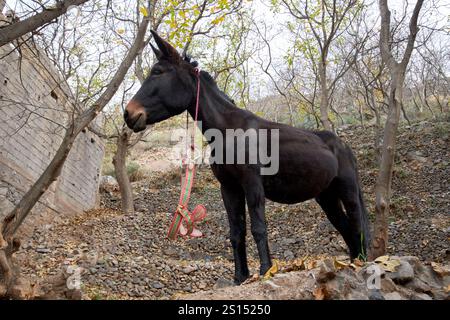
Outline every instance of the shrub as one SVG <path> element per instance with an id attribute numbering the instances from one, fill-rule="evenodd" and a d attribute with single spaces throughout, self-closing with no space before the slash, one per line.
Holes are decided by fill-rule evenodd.
<path id="1" fill-rule="evenodd" d="M 145 171 L 135 162 L 130 162 L 127 166 L 127 173 L 131 183 L 132 182 L 133 182 L 141 180 L 145 178 L 146 176 Z"/>
<path id="2" fill-rule="evenodd" d="M 111 156 L 107 155 L 106 155 L 103 160 L 102 169 L 102 175 L 105 176 L 111 176 L 116 177 L 115 170 L 113 165 Z"/>
<path id="3" fill-rule="evenodd" d="M 135 162 L 130 162 L 127 164 L 126 171 L 127 169 L 127 174 L 132 182 L 137 180 L 134 180 L 134 179 L 136 176 L 140 168 L 139 164 L 138 164 Z"/>

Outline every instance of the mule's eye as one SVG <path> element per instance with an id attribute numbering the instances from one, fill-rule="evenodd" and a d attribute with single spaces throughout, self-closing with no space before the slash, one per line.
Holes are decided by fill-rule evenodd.
<path id="1" fill-rule="evenodd" d="M 158 69 L 153 69 L 151 72 L 152 75 L 158 75 L 163 73 L 162 70 Z"/>

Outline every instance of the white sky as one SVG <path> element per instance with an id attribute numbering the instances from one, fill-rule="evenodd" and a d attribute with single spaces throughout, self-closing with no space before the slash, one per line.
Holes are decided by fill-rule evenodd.
<path id="1" fill-rule="evenodd" d="M 271 45 L 272 57 L 276 60 L 275 64 L 283 64 L 282 58 L 290 47 L 289 34 L 282 25 L 289 19 L 289 14 L 283 12 L 275 14 L 270 10 L 269 0 L 254 0 L 250 3 L 246 3 L 255 11 L 255 22 L 264 21 L 268 28 L 268 32 L 269 38 L 273 38 Z M 427 24 L 436 23 L 440 26 L 446 25 L 449 29 L 450 9 L 450 0 L 429 0 L 425 2 L 424 7 L 434 4 L 439 7 L 439 12 L 435 11 L 432 13 L 422 10 L 421 15 L 421 21 L 425 21 Z M 252 95 L 255 97 L 270 94 L 269 89 L 272 85 L 270 79 L 260 71 L 258 71 L 259 67 L 254 60 L 250 65 L 255 71 L 250 80 L 253 86 Z M 408 2 L 409 16 L 413 9 L 416 0 L 411 0 L 396 1 L 390 0 L 388 4 L 394 16 L 401 15 L 405 1 Z M 370 11 L 374 13 L 372 19 L 378 21 L 378 5 L 377 1 L 369 1 L 370 5 Z M 17 0 L 6 0 L 7 5 L 11 8 L 15 8 L 18 2 L 26 3 L 26 0 L 19 1 Z M 448 34 L 446 39 L 448 43 Z M 201 65 L 201 59 L 198 59 L 200 63 Z M 31 0 L 29 4 L 33 3 Z"/>

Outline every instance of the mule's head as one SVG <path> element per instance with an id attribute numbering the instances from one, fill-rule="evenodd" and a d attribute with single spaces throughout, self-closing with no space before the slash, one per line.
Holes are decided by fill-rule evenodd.
<path id="1" fill-rule="evenodd" d="M 139 90 L 129 102 L 125 109 L 124 116 L 125 121 L 129 128 L 136 132 L 144 130 L 148 124 L 159 122 L 181 113 L 187 109 L 193 103 L 195 96 L 195 75 L 194 71 L 195 63 L 190 63 L 188 58 L 182 58 L 176 50 L 167 42 L 161 38 L 153 31 L 151 31 L 158 48 L 150 44 L 157 58 L 157 62 L 153 66 L 149 75 L 144 82 Z"/>

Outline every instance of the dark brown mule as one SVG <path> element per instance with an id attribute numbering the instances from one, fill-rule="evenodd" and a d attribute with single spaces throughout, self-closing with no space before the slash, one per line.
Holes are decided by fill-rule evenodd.
<path id="1" fill-rule="evenodd" d="M 279 168 L 277 173 L 272 175 L 261 175 L 261 163 L 253 164 L 222 164 L 214 163 L 210 166 L 221 185 L 221 192 L 228 216 L 230 228 L 230 238 L 234 252 L 235 268 L 235 283 L 242 283 L 249 275 L 246 253 L 246 230 L 245 203 L 247 203 L 251 224 L 251 231 L 257 246 L 260 259 L 260 273 L 264 274 L 272 265 L 269 252 L 265 214 L 265 199 L 288 204 L 296 203 L 315 198 L 325 212 L 328 218 L 342 236 L 349 248 L 351 258 L 365 257 L 369 241 L 368 219 L 359 182 L 356 161 L 350 148 L 343 143 L 335 134 L 325 131 L 310 131 L 265 120 L 248 111 L 237 108 L 229 98 L 221 91 L 208 73 L 202 71 L 200 75 L 201 84 L 199 118 L 202 123 L 203 134 L 209 129 L 219 130 L 227 138 L 226 129 L 269 129 L 279 129 Z M 182 58 L 174 48 L 152 31 L 154 38 L 159 49 L 152 47 L 158 59 L 150 74 L 128 105 L 124 115 L 127 125 L 136 132 L 145 129 L 146 125 L 162 121 L 186 110 L 193 116 L 195 109 L 196 87 L 195 63 L 191 63 L 188 58 Z M 231 152 L 224 145 L 222 153 Z M 250 156 L 246 148 L 246 160 Z M 258 144 L 258 148 L 264 147 Z M 236 149 L 232 150 L 236 154 Z"/>

